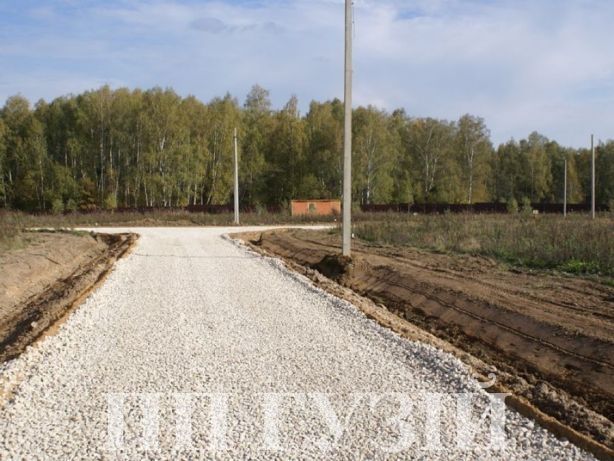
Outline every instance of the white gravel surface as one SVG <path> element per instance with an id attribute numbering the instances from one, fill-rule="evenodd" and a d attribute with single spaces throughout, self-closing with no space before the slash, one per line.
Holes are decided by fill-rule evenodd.
<path id="1" fill-rule="evenodd" d="M 119 262 L 107 281 L 74 313 L 57 334 L 42 341 L 15 360 L 0 367 L 0 459 L 340 459 L 591 459 L 590 455 L 553 436 L 529 420 L 507 409 L 504 448 L 490 449 L 489 418 L 478 426 L 474 444 L 458 448 L 459 432 L 468 425 L 457 423 L 458 393 L 475 393 L 476 421 L 490 399 L 458 360 L 429 346 L 403 340 L 364 317 L 356 308 L 315 288 L 307 280 L 286 270 L 277 260 L 263 258 L 222 237 L 230 228 L 148 228 L 135 230 L 143 236 L 132 254 Z M 439 426 L 431 410 L 437 394 L 443 403 Z M 403 398 L 414 405 L 399 423 Z M 158 417 L 150 419 L 149 432 L 141 427 L 146 411 Z M 441 428 L 440 446 L 433 445 L 433 426 Z M 117 439 L 117 415 L 123 415 L 123 437 Z M 124 395 L 123 407 L 114 406 Z"/>

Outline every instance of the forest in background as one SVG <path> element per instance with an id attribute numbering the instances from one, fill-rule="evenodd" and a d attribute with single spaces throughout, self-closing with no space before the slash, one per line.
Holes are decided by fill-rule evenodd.
<path id="1" fill-rule="evenodd" d="M 292 97 L 281 110 L 272 110 L 268 91 L 255 84 L 242 104 L 229 94 L 205 104 L 192 96 L 183 98 L 170 89 L 154 88 L 146 91 L 104 86 L 97 90 L 36 103 L 33 108 L 23 96 L 11 96 L 0 111 L 0 208 L 54 212 L 132 207 L 167 207 L 231 203 L 233 192 L 233 130 L 238 127 L 240 160 L 240 198 L 243 206 L 285 206 L 290 199 L 340 198 L 342 181 L 343 101 L 312 102 L 306 115 L 299 114 L 297 97 Z M 494 148 L 484 119 L 467 114 L 454 121 L 409 116 L 403 109 L 389 112 L 371 106 L 355 108 L 353 128 L 353 199 L 360 204 L 415 203 L 461 203 L 527 201 L 535 203 L 562 203 L 564 159 L 568 162 L 568 203 L 590 202 L 591 157 L 589 149 L 569 149 L 535 132 L 521 140 L 511 140 Z M 614 204 L 614 140 L 596 145 L 597 204 Z"/>

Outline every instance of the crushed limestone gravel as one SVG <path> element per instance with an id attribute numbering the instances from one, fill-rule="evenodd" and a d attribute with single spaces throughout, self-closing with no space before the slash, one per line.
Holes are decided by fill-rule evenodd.
<path id="1" fill-rule="evenodd" d="M 459 360 L 428 345 L 404 340 L 368 319 L 353 306 L 321 291 L 306 279 L 287 270 L 278 260 L 258 256 L 222 235 L 237 228 L 148 228 L 135 230 L 142 236 L 131 255 L 119 262 L 109 277 L 62 326 L 58 333 L 29 348 L 21 357 L 0 366 L 0 459 L 465 459 L 592 459 L 591 456 L 509 409 L 505 411 L 504 439 L 492 437 L 492 418 L 478 419 L 493 401 Z M 458 419 L 464 395 L 475 412 L 471 420 Z M 475 422 L 477 428 L 467 445 L 462 445 L 460 435 Z"/>

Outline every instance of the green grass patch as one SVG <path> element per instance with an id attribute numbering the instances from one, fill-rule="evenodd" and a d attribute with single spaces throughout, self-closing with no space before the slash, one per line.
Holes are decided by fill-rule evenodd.
<path id="1" fill-rule="evenodd" d="M 488 256 L 515 266 L 539 269 L 552 269 L 575 274 L 597 274 L 614 277 L 614 216 L 604 213 L 594 220 L 585 214 L 570 215 L 566 218 L 558 215 L 483 215 L 467 214 L 421 215 L 417 216 L 389 214 L 369 220 L 366 216 L 358 220 L 353 230 L 357 237 L 374 244 L 408 245 L 433 251 Z"/>

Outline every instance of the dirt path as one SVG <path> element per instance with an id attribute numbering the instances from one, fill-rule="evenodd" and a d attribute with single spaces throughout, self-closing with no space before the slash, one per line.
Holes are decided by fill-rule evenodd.
<path id="1" fill-rule="evenodd" d="M 601 444 L 614 448 L 614 427 L 611 420 L 614 410 L 614 288 L 585 279 L 509 270 L 487 258 L 437 254 L 406 248 L 375 247 L 356 242 L 354 259 L 350 262 L 337 258 L 339 244 L 338 237 L 330 233 L 299 230 L 262 233 L 251 237 L 260 249 L 307 267 L 316 269 L 347 287 L 386 306 L 390 311 L 495 367 L 500 380 L 510 390 L 528 400 L 542 411 Z"/>
<path id="2" fill-rule="evenodd" d="M 0 348 L 0 362 L 16 357 L 29 345 L 57 323 L 111 268 L 115 260 L 127 251 L 136 239 L 136 235 L 124 234 L 119 235 L 67 232 L 32 232 L 27 235 L 27 245 L 23 248 L 6 251 L 0 255 Z"/>

